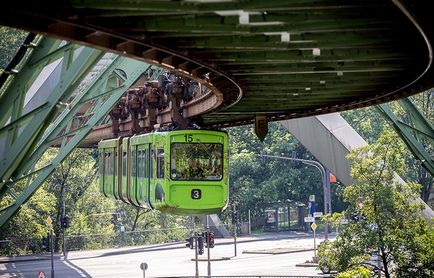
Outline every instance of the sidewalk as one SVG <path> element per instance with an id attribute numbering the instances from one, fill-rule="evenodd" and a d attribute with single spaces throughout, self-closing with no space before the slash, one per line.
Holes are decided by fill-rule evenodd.
<path id="1" fill-rule="evenodd" d="M 185 248 L 185 242 L 175 242 L 173 243 L 157 244 L 153 245 L 139 246 L 135 246 L 116 248 L 91 250 L 77 251 L 73 251 L 67 252 L 67 259 L 70 260 L 114 255 L 123 254 L 145 252 L 149 252 L 159 250 Z M 312 233 L 288 231 L 283 232 L 267 232 L 263 234 L 239 237 L 237 239 L 237 244 L 256 241 L 277 240 L 296 238 L 306 238 L 313 237 Z M 16 262 L 20 262 L 42 260 L 50 260 L 52 255 L 48 253 L 46 254 L 39 254 L 22 256 L 4 257 L 0 257 L 0 264 L 4 264 Z M 262 254 L 277 254 L 299 252 L 314 250 L 311 248 L 284 248 L 286 249 L 278 248 L 272 249 L 245 251 L 248 252 L 258 252 Z M 225 245 L 234 243 L 234 238 L 218 238 L 215 245 Z M 61 253 L 55 253 L 53 258 L 57 260 L 65 259 Z M 324 239 L 324 235 L 318 232 L 317 237 L 318 240 Z"/>

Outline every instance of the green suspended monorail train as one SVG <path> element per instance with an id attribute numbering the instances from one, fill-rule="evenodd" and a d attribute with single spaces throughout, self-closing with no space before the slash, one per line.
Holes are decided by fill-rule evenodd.
<path id="1" fill-rule="evenodd" d="M 166 213 L 182 215 L 205 215 L 219 212 L 225 208 L 228 202 L 228 134 L 221 131 L 199 130 L 178 130 L 165 132 L 156 132 L 124 138 L 104 140 L 98 144 L 99 154 L 99 161 L 100 191 L 105 195 L 135 206 L 151 209 L 156 209 Z"/>

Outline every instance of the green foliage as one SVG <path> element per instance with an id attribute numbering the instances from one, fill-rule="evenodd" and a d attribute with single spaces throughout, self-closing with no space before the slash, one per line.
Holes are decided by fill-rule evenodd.
<path id="1" fill-rule="evenodd" d="M 29 201 L 21 207 L 20 211 L 9 221 L 2 228 L 0 232 L 0 239 L 8 239 L 10 242 L 0 248 L 0 255 L 18 255 L 30 253 L 40 252 L 41 248 L 39 239 L 47 235 L 48 231 L 49 231 L 46 222 L 47 218 L 54 209 L 55 201 L 55 196 L 41 188 L 40 187 Z"/>
<path id="2" fill-rule="evenodd" d="M 320 253 L 320 262 L 329 263 L 335 269 L 341 271 L 349 270 L 358 265 L 364 265 L 374 272 L 378 265 L 370 260 L 375 251 L 379 250 L 379 258 L 383 264 L 383 271 L 386 277 L 391 277 L 392 273 L 396 273 L 400 277 L 431 277 L 434 273 L 434 265 L 431 258 L 425 254 L 431 254 L 434 247 L 432 240 L 433 230 L 421 215 L 422 205 L 414 201 L 418 196 L 419 185 L 412 183 L 402 184 L 395 179 L 395 172 L 400 173 L 404 172 L 403 147 L 395 133 L 389 130 L 385 130 L 375 144 L 357 149 L 348 156 L 352 162 L 351 175 L 357 183 L 346 187 L 344 191 L 345 201 L 349 203 L 349 207 L 344 213 L 348 217 L 357 215 L 360 220 L 351 222 L 344 230 L 340 232 L 335 241 L 324 246 Z M 333 220 L 337 223 L 342 216 L 336 216 Z"/>
<path id="3" fill-rule="evenodd" d="M 369 108 L 364 108 L 347 111 L 341 113 L 342 117 L 355 129 L 360 136 L 370 144 L 375 142 L 379 137 L 382 131 L 386 125 L 385 119 L 379 114 L 375 107 L 367 107 Z"/>
<path id="4" fill-rule="evenodd" d="M 370 270 L 365 267 L 361 266 L 359 266 L 354 269 L 339 273 L 336 277 L 337 278 L 367 278 L 371 277 L 370 272 Z"/>
<path id="5" fill-rule="evenodd" d="M 294 152 L 300 158 L 311 160 L 316 160 L 293 136 L 278 123 L 269 123 L 269 132 L 264 141 L 260 142 L 254 133 L 253 126 L 245 126 L 229 129 L 230 149 L 230 203 L 236 203 L 240 219 L 246 220 L 249 208 L 253 216 L 262 217 L 264 208 L 289 202 L 295 202 L 307 203 L 309 194 L 316 194 L 317 207 L 323 208 L 323 193 L 321 175 L 316 168 L 299 163 L 286 160 L 261 157 L 260 154 L 265 154 L 286 157 L 292 157 Z M 333 207 L 339 211 L 342 210 L 343 204 L 342 200 L 333 195 Z M 342 190 L 340 185 L 334 186 L 332 193 Z M 230 213 L 226 212 L 224 216 L 229 217 Z"/>
<path id="6" fill-rule="evenodd" d="M 369 143 L 375 142 L 379 137 L 383 129 L 387 126 L 386 121 L 378 112 L 375 107 L 370 107 L 368 108 L 357 109 L 344 112 L 341 114 L 356 131 Z M 423 168 L 421 164 L 407 148 L 403 154 L 406 166 L 402 176 L 405 180 L 413 180 L 422 185 L 422 189 L 420 195 L 423 200 L 427 202 L 434 184 L 434 178 Z M 428 90 L 428 91 L 415 95 L 410 98 L 412 102 L 416 105 L 423 116 L 434 126 L 434 112 L 432 98 L 433 97 L 432 90 Z M 390 103 L 392 111 L 405 122 L 409 119 L 397 101 Z M 418 136 L 420 141 L 428 153 L 433 153 L 434 148 L 432 139 L 428 137 Z"/>
<path id="7" fill-rule="evenodd" d="M 27 33 L 20 30 L 15 29 L 7 27 L 0 26 L 0 69 L 4 69 L 10 61 L 23 41 Z"/>

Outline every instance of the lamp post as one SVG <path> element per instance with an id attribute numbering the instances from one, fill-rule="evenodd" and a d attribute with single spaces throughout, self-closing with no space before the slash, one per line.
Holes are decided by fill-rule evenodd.
<path id="1" fill-rule="evenodd" d="M 329 176 L 329 171 L 320 163 L 316 161 L 310 160 L 301 159 L 289 157 L 278 156 L 274 155 L 258 154 L 258 156 L 270 158 L 286 160 L 300 162 L 304 164 L 312 166 L 319 170 L 321 174 L 323 187 L 324 201 L 324 214 L 331 213 L 331 203 L 330 186 L 329 181 L 327 177 Z M 328 240 L 328 223 L 325 228 L 325 240 Z"/>

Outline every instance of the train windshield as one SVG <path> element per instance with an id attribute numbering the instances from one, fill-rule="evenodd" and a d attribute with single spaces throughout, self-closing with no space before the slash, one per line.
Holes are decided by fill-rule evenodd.
<path id="1" fill-rule="evenodd" d="M 171 180 L 200 180 L 204 181 L 211 180 L 221 180 L 223 177 L 223 144 L 215 143 L 171 143 Z"/>

